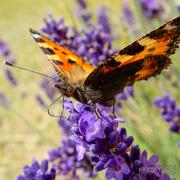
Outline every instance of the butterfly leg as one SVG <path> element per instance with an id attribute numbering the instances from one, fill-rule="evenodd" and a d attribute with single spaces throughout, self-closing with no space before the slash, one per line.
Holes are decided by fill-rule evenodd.
<path id="1" fill-rule="evenodd" d="M 88 104 L 90 104 L 94 111 L 98 120 L 100 119 L 99 114 L 98 114 L 94 105 L 90 99 L 88 102 Z"/>
<path id="2" fill-rule="evenodd" d="M 59 121 L 60 123 L 63 115 L 64 109 L 64 103 L 65 97 L 63 95 L 63 101 L 62 99 L 63 105 L 60 116 Z"/>
<path id="3" fill-rule="evenodd" d="M 105 135 L 104 132 L 103 127 L 102 120 L 101 120 L 99 115 L 98 112 L 97 112 L 95 107 L 91 100 L 90 101 L 89 99 L 88 104 L 90 104 L 94 111 L 98 120 L 100 120 L 100 127 L 103 134 Z"/>

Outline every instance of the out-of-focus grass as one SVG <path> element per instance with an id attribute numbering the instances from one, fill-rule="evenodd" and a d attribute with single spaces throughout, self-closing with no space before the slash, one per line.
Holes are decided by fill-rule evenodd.
<path id="1" fill-rule="evenodd" d="M 1 179 L 13 179 L 20 172 L 23 165 L 30 162 L 33 156 L 39 159 L 44 158 L 48 150 L 59 145 L 59 137 L 63 136 L 59 131 L 55 119 L 49 116 L 46 111 L 42 110 L 37 104 L 33 97 L 39 92 L 44 97 L 47 103 L 50 103 L 38 86 L 41 77 L 29 73 L 14 69 L 13 72 L 19 83 L 17 87 L 13 88 L 9 85 L 3 73 L 3 60 L 1 60 L 0 67 L 1 67 L 0 76 L 0 91 L 2 91 L 11 99 L 12 103 L 11 107 L 7 109 L 0 107 L 0 175 Z M 169 71 L 172 79 L 165 79 L 165 73 L 155 79 L 152 79 L 148 81 L 140 82 L 135 85 L 135 98 L 128 101 L 124 106 L 122 113 L 126 119 L 124 126 L 128 129 L 128 134 L 133 135 L 136 143 L 140 145 L 141 149 L 145 149 L 151 154 L 155 154 L 159 155 L 162 165 L 177 166 L 180 162 L 180 155 L 179 150 L 175 144 L 178 140 L 178 136 L 173 134 L 168 131 L 168 124 L 161 121 L 161 117 L 157 109 L 152 103 L 155 96 L 160 95 L 160 97 L 165 89 L 180 103 L 180 95 L 177 89 L 171 85 L 173 80 L 178 84 L 180 62 L 179 59 L 180 52 L 178 51 L 176 55 L 172 56 L 173 62 Z M 0 0 L 0 38 L 6 40 L 9 44 L 13 53 L 17 59 L 17 64 L 48 74 L 50 74 L 52 69 L 42 52 L 39 49 L 28 32 L 28 28 L 31 27 L 38 29 L 42 27 L 42 19 L 46 14 L 51 13 L 56 17 L 64 16 L 67 24 L 73 24 L 78 27 L 79 23 L 76 17 L 70 14 L 76 5 L 70 0 L 59 1 L 55 0 L 50 1 L 44 0 L 33 0 L 29 1 L 19 0 Z M 107 0 L 102 3 L 111 8 L 113 13 L 111 19 L 113 21 L 118 21 L 118 15 L 120 7 L 119 0 L 116 0 L 112 3 Z M 103 5 L 100 0 L 89 1 L 90 9 L 95 9 L 99 5 Z M 119 40 L 119 47 L 121 47 L 132 38 L 124 36 L 127 38 Z M 26 98 L 22 98 L 22 93 L 26 93 Z"/>

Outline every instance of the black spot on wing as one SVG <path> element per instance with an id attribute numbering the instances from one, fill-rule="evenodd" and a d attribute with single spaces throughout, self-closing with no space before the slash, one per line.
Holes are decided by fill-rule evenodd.
<path id="1" fill-rule="evenodd" d="M 153 52 L 155 49 L 155 47 L 154 47 L 147 49 L 149 52 Z"/>
<path id="2" fill-rule="evenodd" d="M 32 35 L 34 38 L 36 42 L 42 43 L 45 41 L 41 38 L 41 34 L 38 32 L 30 28 L 29 30 Z"/>
<path id="3" fill-rule="evenodd" d="M 45 41 L 43 39 L 39 38 L 34 38 L 36 42 L 40 43 L 44 43 Z"/>
<path id="4" fill-rule="evenodd" d="M 36 31 L 31 28 L 29 29 L 30 33 L 40 35 L 40 33 Z"/>
<path id="5" fill-rule="evenodd" d="M 74 60 L 70 59 L 68 59 L 68 63 L 71 64 L 75 64 L 76 62 Z"/>
<path id="6" fill-rule="evenodd" d="M 163 26 L 161 27 L 156 30 L 155 30 L 148 34 L 148 37 L 155 40 L 164 38 L 165 36 L 168 32 L 168 30 L 166 29 L 162 29 L 165 27 Z"/>
<path id="7" fill-rule="evenodd" d="M 58 60 L 52 60 L 54 64 L 55 63 L 57 65 L 63 65 L 64 63 Z"/>
<path id="8" fill-rule="evenodd" d="M 62 54 L 67 55 L 67 53 L 63 51 L 61 51 Z"/>
<path id="9" fill-rule="evenodd" d="M 145 49 L 145 46 L 143 46 L 137 42 L 135 42 L 133 43 L 119 52 L 120 55 L 135 55 L 141 52 Z"/>
<path id="10" fill-rule="evenodd" d="M 56 53 L 52 50 L 53 49 L 41 47 L 42 51 L 46 54 L 48 55 L 52 55 Z"/>

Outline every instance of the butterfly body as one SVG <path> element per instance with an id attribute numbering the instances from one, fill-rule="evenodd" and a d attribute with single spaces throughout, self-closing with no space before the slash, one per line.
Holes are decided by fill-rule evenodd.
<path id="1" fill-rule="evenodd" d="M 106 98 L 102 95 L 101 91 L 95 91 L 92 89 L 91 88 L 79 85 L 71 84 L 68 83 L 62 79 L 60 79 L 59 82 L 55 86 L 64 96 L 68 97 L 72 97 L 78 101 L 85 104 L 91 103 L 93 104 L 97 102 L 99 102 L 101 104 L 111 106 L 109 105 L 113 105 L 114 99 L 104 99 Z"/>
<path id="2" fill-rule="evenodd" d="M 102 62 L 102 64 L 97 67 L 95 67 L 80 57 L 70 50 L 54 42 L 45 36 L 34 30 L 30 29 L 32 35 L 39 46 L 46 55 L 58 74 L 59 74 L 59 80 L 56 86 L 63 95 L 69 97 L 73 97 L 77 100 L 83 103 L 92 103 L 90 104 L 98 103 L 110 106 L 114 103 L 115 95 L 123 91 L 124 87 L 134 84 L 135 81 L 144 80 L 161 73 L 162 70 L 166 68 L 171 62 L 169 55 L 174 54 L 180 40 L 180 16 L 170 21 L 136 41 Z"/>

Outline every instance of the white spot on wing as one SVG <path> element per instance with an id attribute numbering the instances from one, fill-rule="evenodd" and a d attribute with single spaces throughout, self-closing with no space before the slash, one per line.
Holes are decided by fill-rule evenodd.
<path id="1" fill-rule="evenodd" d="M 35 33 L 33 33 L 33 37 L 36 39 L 40 38 L 40 35 Z"/>

